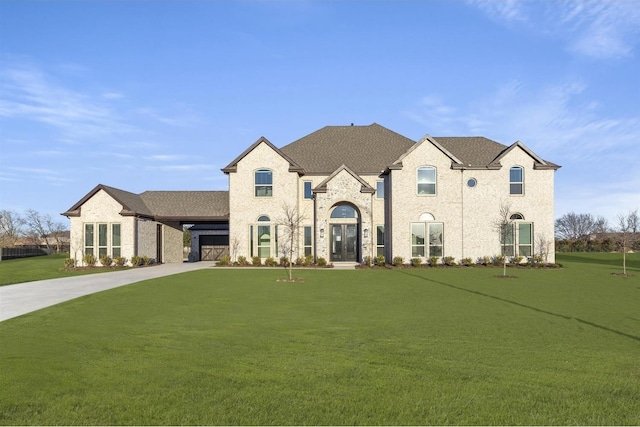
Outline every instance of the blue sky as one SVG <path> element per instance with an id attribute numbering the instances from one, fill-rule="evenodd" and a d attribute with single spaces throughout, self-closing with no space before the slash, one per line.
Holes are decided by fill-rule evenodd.
<path id="1" fill-rule="evenodd" d="M 376 122 L 407 137 L 481 135 L 508 145 L 519 139 L 540 156 L 563 166 L 556 174 L 556 217 L 571 211 L 605 216 L 612 224 L 617 214 L 640 208 L 640 2 L 636 1 L 227 1 L 22 1 L 0 1 L 0 209 L 23 211 L 30 208 L 53 215 L 63 212 L 99 183 L 135 192 L 150 190 L 227 190 L 227 178 L 220 170 L 262 135 L 280 147 L 327 125 L 366 125 Z"/>

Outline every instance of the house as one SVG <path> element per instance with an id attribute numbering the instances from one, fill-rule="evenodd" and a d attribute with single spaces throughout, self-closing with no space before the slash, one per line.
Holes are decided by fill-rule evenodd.
<path id="1" fill-rule="evenodd" d="M 84 254 L 92 254 L 97 258 L 105 254 L 113 258 L 121 256 L 130 260 L 132 256 L 146 256 L 158 262 L 174 263 L 183 261 L 183 224 L 211 223 L 228 224 L 228 191 L 148 191 L 138 194 L 99 184 L 67 211 L 61 214 L 70 218 L 71 242 L 70 256 L 80 262 Z"/>
<path id="2" fill-rule="evenodd" d="M 137 195 L 100 185 L 64 214 L 71 218 L 72 238 L 80 239 L 76 251 L 100 253 L 119 247 L 100 244 L 109 241 L 109 227 L 119 223 L 120 253 L 124 255 L 145 253 L 163 262 L 179 261 L 176 253 L 167 254 L 169 241 L 176 241 L 181 224 L 219 224 L 210 227 L 212 234 L 227 233 L 231 256 L 277 258 L 284 255 L 288 243 L 284 237 L 282 220 L 285 210 L 294 210 L 302 220 L 295 248 L 295 256 L 323 258 L 330 262 L 360 262 L 366 257 L 385 256 L 387 260 L 449 256 L 459 260 L 501 254 L 529 257 L 538 252 L 537 241 L 554 241 L 554 173 L 560 166 L 543 159 L 519 141 L 507 146 L 483 137 L 424 137 L 417 142 L 374 123 L 367 126 L 327 126 L 279 149 L 263 136 L 222 169 L 229 179 L 229 192 L 147 192 Z M 512 233 L 501 239 L 495 225 L 501 206 L 509 206 Z M 554 248 L 545 246 L 548 261 L 554 261 Z M 201 253 L 202 244 L 192 244 L 192 252 Z M 209 237 L 209 243 L 225 243 L 219 238 Z M 127 218 L 127 247 L 125 252 L 125 222 Z M 174 207 L 167 212 L 169 199 Z"/>

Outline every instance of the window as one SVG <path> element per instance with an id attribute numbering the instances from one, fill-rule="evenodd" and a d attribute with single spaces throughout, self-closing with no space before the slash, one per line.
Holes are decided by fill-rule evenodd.
<path id="1" fill-rule="evenodd" d="M 121 256 L 121 224 L 117 223 L 110 224 L 106 223 L 84 223 L 84 253 L 93 255 L 97 257 L 108 255 L 113 258 Z"/>
<path id="2" fill-rule="evenodd" d="M 255 197 L 271 197 L 273 192 L 272 191 L 272 170 L 263 169 L 255 171 Z"/>
<path id="3" fill-rule="evenodd" d="M 385 253 L 384 251 L 384 247 L 385 243 L 384 242 L 385 238 L 384 231 L 384 225 L 378 225 L 377 227 L 376 242 L 376 255 L 378 256 L 382 255 L 383 257 Z"/>
<path id="4" fill-rule="evenodd" d="M 443 223 L 432 222 L 434 223 L 411 223 L 411 230 L 412 236 L 411 240 L 412 252 L 412 257 L 432 257 L 430 256 L 442 257 L 444 253 L 443 227 Z"/>
<path id="5" fill-rule="evenodd" d="M 358 214 L 356 210 L 351 206 L 344 204 L 336 207 L 332 212 L 330 216 L 332 219 L 339 218 L 358 218 Z"/>
<path id="6" fill-rule="evenodd" d="M 376 198 L 379 199 L 384 199 L 384 181 L 377 181 L 376 184 Z"/>
<path id="7" fill-rule="evenodd" d="M 84 253 L 94 255 L 94 224 L 85 224 L 84 235 Z"/>
<path id="8" fill-rule="evenodd" d="M 113 258 L 121 256 L 121 224 L 112 224 L 112 256 Z"/>
<path id="9" fill-rule="evenodd" d="M 312 182 L 310 181 L 304 181 L 304 199 L 312 199 Z"/>
<path id="10" fill-rule="evenodd" d="M 98 224 L 98 256 L 100 257 L 108 254 L 108 224 Z"/>
<path id="11" fill-rule="evenodd" d="M 502 254 L 511 257 L 516 256 L 529 257 L 533 255 L 533 224 L 526 222 L 517 222 L 512 224 L 506 225 L 502 228 L 501 233 Z"/>
<path id="12" fill-rule="evenodd" d="M 304 229 L 304 253 L 305 257 L 308 256 L 312 255 L 312 227 L 310 226 L 305 226 Z"/>
<path id="13" fill-rule="evenodd" d="M 251 257 L 257 256 L 261 258 L 268 258 L 274 256 L 278 253 L 278 227 L 270 223 L 270 217 L 266 215 L 258 217 L 256 224 L 249 226 L 249 252 Z"/>
<path id="14" fill-rule="evenodd" d="M 417 195 L 436 195 L 436 169 L 433 167 L 419 167 L 417 173 Z"/>
<path id="15" fill-rule="evenodd" d="M 524 182 L 523 179 L 523 168 L 518 166 L 510 168 L 510 195 L 522 195 L 523 193 Z"/>

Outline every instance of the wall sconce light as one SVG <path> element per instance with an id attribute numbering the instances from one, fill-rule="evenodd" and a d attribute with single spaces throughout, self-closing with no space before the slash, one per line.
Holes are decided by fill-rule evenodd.
<path id="1" fill-rule="evenodd" d="M 324 238 L 324 230 L 325 232 L 324 228 L 321 228 L 320 231 L 320 238 Z"/>
<path id="2" fill-rule="evenodd" d="M 369 232 L 369 230 L 365 228 L 363 231 L 363 236 L 365 239 L 368 238 Z"/>

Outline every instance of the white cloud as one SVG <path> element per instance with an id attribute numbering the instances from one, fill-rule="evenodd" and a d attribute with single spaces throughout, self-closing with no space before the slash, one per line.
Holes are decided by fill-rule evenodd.
<path id="1" fill-rule="evenodd" d="M 625 57 L 630 55 L 639 42 L 640 26 L 640 7 L 636 1 L 582 0 L 549 1 L 519 0 L 502 1 L 486 0 L 474 0 L 469 2 L 492 19 L 518 31 L 524 28 L 528 31 L 544 34 L 551 38 L 560 40 L 566 43 L 568 49 L 582 55 L 599 59 Z"/>

